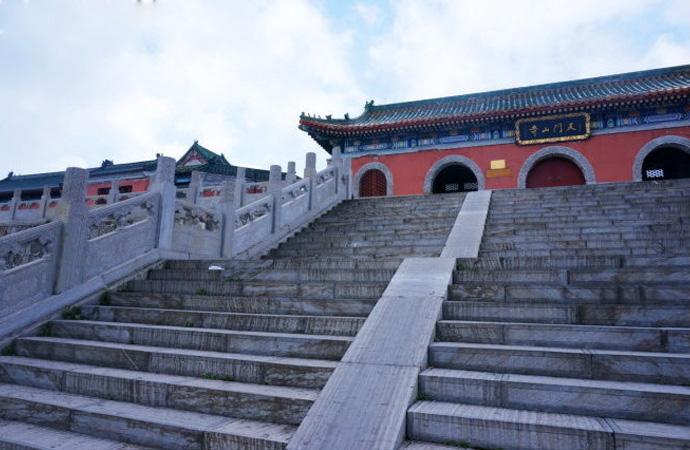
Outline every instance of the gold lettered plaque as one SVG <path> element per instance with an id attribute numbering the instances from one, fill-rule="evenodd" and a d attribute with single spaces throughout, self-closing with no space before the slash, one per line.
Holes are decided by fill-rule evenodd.
<path id="1" fill-rule="evenodd" d="M 516 142 L 520 145 L 524 145 L 587 139 L 591 134 L 591 130 L 590 117 L 589 113 L 576 113 L 560 115 L 555 115 L 521 119 L 515 122 Z"/>

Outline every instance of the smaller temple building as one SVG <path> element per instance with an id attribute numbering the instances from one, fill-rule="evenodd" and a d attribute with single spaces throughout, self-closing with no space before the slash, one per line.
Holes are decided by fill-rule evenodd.
<path id="1" fill-rule="evenodd" d="M 20 175 L 11 173 L 0 181 L 0 222 L 31 220 L 39 218 L 50 218 L 61 195 L 64 172 L 57 172 Z M 157 166 L 157 159 L 153 160 L 118 164 L 106 159 L 99 167 L 89 169 L 89 182 L 87 188 L 87 204 L 91 207 L 113 203 L 146 192 Z M 196 141 L 177 162 L 175 181 L 178 191 L 178 197 L 186 198 L 190 185 L 201 186 L 200 191 L 193 194 L 201 198 L 209 198 L 207 203 L 214 204 L 212 197 L 220 196 L 219 187 L 226 180 L 232 181 L 236 178 L 238 167 L 229 163 L 222 154 L 218 154 L 204 147 Z M 245 182 L 257 185 L 248 184 L 249 194 L 260 191 L 269 178 L 269 170 L 245 168 Z M 37 216 L 36 211 L 42 208 L 43 212 Z"/>
<path id="2" fill-rule="evenodd" d="M 339 153 L 349 161 L 353 176 L 353 193 L 357 196 L 402 195 L 467 191 L 480 189 L 533 188 L 598 183 L 683 178 L 690 177 L 690 65 L 495 91 L 384 105 L 367 102 L 360 117 L 336 119 L 329 115 L 324 118 L 301 114 L 299 126 L 329 153 Z"/>

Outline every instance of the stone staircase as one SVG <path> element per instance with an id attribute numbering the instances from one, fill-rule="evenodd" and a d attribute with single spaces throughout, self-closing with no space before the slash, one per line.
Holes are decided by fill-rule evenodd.
<path id="1" fill-rule="evenodd" d="M 463 200 L 460 195 L 353 200 L 343 203 L 261 259 L 242 261 L 167 261 L 162 268 L 149 271 L 146 279 L 130 281 L 121 290 L 103 295 L 100 303 L 66 310 L 62 319 L 49 321 L 37 335 L 19 338 L 0 360 L 0 448 L 121 449 L 148 448 L 183 449 L 283 449 L 405 256 L 438 256 Z M 224 270 L 209 271 L 209 264 L 220 265 Z"/>
<path id="2" fill-rule="evenodd" d="M 618 184 L 531 190 L 494 191 L 478 261 L 459 261 L 429 354 L 429 366 L 419 377 L 419 400 L 408 410 L 408 449 L 440 449 L 446 446 L 489 449 L 640 449 L 651 450 L 690 449 L 690 182 L 678 180 L 673 182 Z"/>

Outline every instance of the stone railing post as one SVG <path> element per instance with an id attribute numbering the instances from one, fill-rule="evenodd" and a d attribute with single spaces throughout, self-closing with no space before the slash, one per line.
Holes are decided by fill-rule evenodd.
<path id="1" fill-rule="evenodd" d="M 336 167 L 335 182 L 335 193 L 337 194 L 343 190 L 340 185 L 341 185 L 341 177 L 343 173 L 343 163 L 341 155 L 341 150 L 339 146 L 334 146 L 332 149 L 332 157 L 333 163 Z"/>
<path id="2" fill-rule="evenodd" d="M 13 196 L 10 203 L 10 213 L 9 220 L 12 221 L 15 219 L 17 210 L 20 202 L 21 202 L 21 189 L 15 189 L 13 193 Z"/>
<path id="3" fill-rule="evenodd" d="M 273 195 L 272 222 L 272 233 L 277 232 L 281 226 L 281 198 L 282 184 L 281 165 L 271 165 L 270 168 L 268 191 L 269 194 Z"/>
<path id="4" fill-rule="evenodd" d="M 114 180 L 111 182 L 111 186 L 107 197 L 107 204 L 112 204 L 118 201 L 119 187 L 119 180 Z"/>
<path id="5" fill-rule="evenodd" d="M 51 188 L 48 186 L 44 186 L 43 189 L 40 202 L 40 216 L 43 220 L 47 215 L 48 206 L 50 202 L 51 192 Z"/>
<path id="6" fill-rule="evenodd" d="M 237 167 L 236 177 L 234 187 L 234 197 L 233 195 L 234 202 L 234 209 L 238 209 L 244 206 L 244 192 L 246 180 L 246 168 L 242 167 Z"/>
<path id="7" fill-rule="evenodd" d="M 187 201 L 197 205 L 201 186 L 202 177 L 202 173 L 198 171 L 192 171 L 190 184 L 187 197 Z"/>
<path id="8" fill-rule="evenodd" d="M 232 249 L 234 237 L 235 223 L 235 211 L 237 208 L 234 203 L 235 194 L 233 187 L 233 183 L 229 180 L 225 180 L 222 185 L 221 196 L 219 203 L 219 205 L 223 220 L 221 256 L 229 259 L 232 255 Z"/>
<path id="9" fill-rule="evenodd" d="M 288 164 L 287 168 L 286 181 L 286 185 L 290 185 L 296 182 L 296 169 L 295 162 L 293 161 L 289 161 Z"/>
<path id="10" fill-rule="evenodd" d="M 59 293 L 78 285 L 84 281 L 84 272 L 87 256 L 88 223 L 88 208 L 86 204 L 86 191 L 89 174 L 88 170 L 70 167 L 65 172 L 61 201 L 58 208 L 58 216 L 63 222 L 60 259 L 58 265 L 58 271 L 55 292 Z"/>
<path id="11" fill-rule="evenodd" d="M 176 194 L 175 179 L 175 170 L 176 162 L 173 158 L 162 156 L 158 158 L 156 171 L 153 177 L 151 191 L 159 192 L 161 196 L 160 203 L 158 237 L 157 247 L 163 250 L 172 250 L 172 242 L 174 221 Z"/>
<path id="12" fill-rule="evenodd" d="M 304 171 L 304 178 L 309 180 L 309 205 L 308 210 L 312 210 L 313 204 L 313 196 L 314 180 L 316 173 L 316 154 L 313 152 L 308 152 L 306 155 L 306 159 Z"/>

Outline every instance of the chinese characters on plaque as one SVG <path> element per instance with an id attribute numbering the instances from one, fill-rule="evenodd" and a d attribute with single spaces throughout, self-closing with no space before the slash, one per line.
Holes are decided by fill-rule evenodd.
<path id="1" fill-rule="evenodd" d="M 516 122 L 516 142 L 521 145 L 587 139 L 590 135 L 590 117 L 588 113 L 575 113 L 555 116 L 545 116 L 537 118 L 521 119 Z"/>

